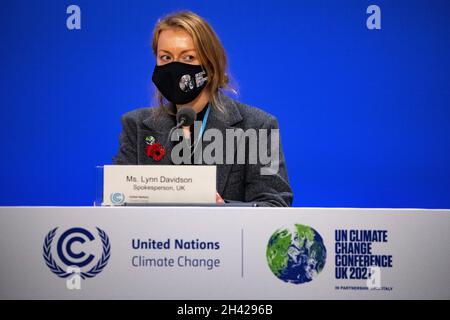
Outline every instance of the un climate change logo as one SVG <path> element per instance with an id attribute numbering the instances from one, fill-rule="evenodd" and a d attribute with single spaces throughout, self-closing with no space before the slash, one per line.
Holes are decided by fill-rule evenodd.
<path id="1" fill-rule="evenodd" d="M 326 249 L 319 233 L 311 227 L 299 224 L 296 224 L 292 227 L 279 229 L 275 231 L 269 240 L 266 253 L 267 261 L 270 269 L 276 277 L 284 281 L 290 283 L 299 284 L 311 281 L 321 272 L 325 265 L 326 259 Z"/>
<path id="2" fill-rule="evenodd" d="M 66 230 L 61 234 L 56 242 L 56 250 L 53 246 L 58 227 L 53 229 L 45 236 L 43 247 L 43 257 L 46 264 L 50 270 L 60 278 L 68 278 L 75 275 L 82 279 L 93 278 L 103 270 L 106 266 L 110 257 L 110 250 L 111 248 L 109 239 L 107 235 L 104 231 L 97 227 L 98 239 L 102 240 L 99 242 L 89 230 L 77 227 Z M 93 250 L 97 248 L 101 253 L 100 257 L 96 259 L 92 253 L 88 254 L 82 250 L 86 247 Z M 53 255 L 56 251 L 57 257 L 64 266 L 64 268 L 56 261 Z"/>
<path id="3" fill-rule="evenodd" d="M 116 192 L 118 193 L 111 193 L 110 198 L 111 202 L 115 205 L 120 205 L 124 203 L 125 199 L 125 197 L 123 193 L 120 193 Z"/>

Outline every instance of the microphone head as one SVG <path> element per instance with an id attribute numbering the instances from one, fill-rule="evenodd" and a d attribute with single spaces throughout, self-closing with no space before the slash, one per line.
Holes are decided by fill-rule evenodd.
<path id="1" fill-rule="evenodd" d="M 183 106 L 177 111 L 176 118 L 178 124 L 182 123 L 183 126 L 189 126 L 193 124 L 196 118 L 196 113 L 192 107 L 188 106 Z"/>

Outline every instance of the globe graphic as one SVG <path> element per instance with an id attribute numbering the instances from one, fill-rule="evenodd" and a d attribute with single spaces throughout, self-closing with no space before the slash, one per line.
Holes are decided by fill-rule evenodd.
<path id="1" fill-rule="evenodd" d="M 275 276 L 284 281 L 290 283 L 299 284 L 312 281 L 321 271 L 324 267 L 326 260 L 326 249 L 319 233 L 311 227 L 299 224 L 296 224 L 292 227 L 282 228 L 275 231 L 269 240 L 267 247 L 266 255 L 269 267 Z"/>

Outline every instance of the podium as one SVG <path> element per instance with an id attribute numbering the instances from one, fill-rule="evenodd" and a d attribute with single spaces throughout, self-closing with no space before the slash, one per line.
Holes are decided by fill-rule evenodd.
<path id="1" fill-rule="evenodd" d="M 450 249 L 450 210 L 327 208 L 269 208 L 172 207 L 0 207 L 0 299 L 264 299 L 450 299 Z"/>

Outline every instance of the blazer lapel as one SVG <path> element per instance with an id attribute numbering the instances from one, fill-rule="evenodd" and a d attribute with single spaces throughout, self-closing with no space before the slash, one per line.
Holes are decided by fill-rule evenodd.
<path id="1" fill-rule="evenodd" d="M 169 165 L 173 164 L 171 160 L 171 154 L 174 144 L 168 137 L 170 131 L 176 124 L 175 117 L 162 110 L 159 108 L 155 108 L 155 110 L 151 116 L 143 120 L 143 124 L 150 130 L 155 139 L 155 141 L 161 143 L 165 149 L 166 153 L 164 157 L 159 161 L 155 161 L 149 157 L 149 159 L 153 164 L 164 165 Z"/>

